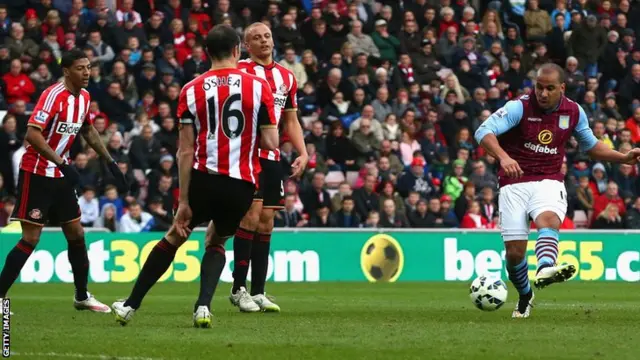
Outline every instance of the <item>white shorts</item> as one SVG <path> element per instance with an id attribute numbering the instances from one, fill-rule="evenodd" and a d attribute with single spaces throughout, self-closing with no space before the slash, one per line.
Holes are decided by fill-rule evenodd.
<path id="1" fill-rule="evenodd" d="M 562 222 L 565 218 L 567 207 L 567 198 L 566 189 L 563 182 L 546 179 L 541 181 L 526 182 L 513 184 L 502 187 L 499 191 L 499 209 L 501 233 L 504 241 L 523 240 L 527 240 L 530 228 L 530 218 L 534 220 L 542 213 L 548 211 L 556 213 Z"/>

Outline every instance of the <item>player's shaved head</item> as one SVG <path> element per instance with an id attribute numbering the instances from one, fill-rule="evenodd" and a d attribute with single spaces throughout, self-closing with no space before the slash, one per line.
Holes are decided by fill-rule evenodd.
<path id="1" fill-rule="evenodd" d="M 563 95 L 565 88 L 565 74 L 563 69 L 559 66 L 553 63 L 544 63 L 539 69 L 536 76 L 535 93 L 537 100 L 539 106 L 547 111 L 557 107 Z"/>
<path id="2" fill-rule="evenodd" d="M 271 31 L 268 26 L 261 22 L 255 22 L 247 27 L 244 32 L 244 42 L 248 42 L 251 36 L 255 30 L 267 30 L 268 32 L 272 32 Z"/>
<path id="3" fill-rule="evenodd" d="M 274 44 L 271 29 L 263 23 L 258 22 L 252 24 L 247 27 L 244 33 L 244 42 L 253 60 L 266 65 L 272 62 L 272 56 Z"/>
<path id="4" fill-rule="evenodd" d="M 557 78 L 559 83 L 561 83 L 561 84 L 565 82 L 565 74 L 564 69 L 563 69 L 558 65 L 554 63 L 546 63 L 542 65 L 541 66 L 536 74 L 537 78 L 544 74 L 545 75 L 553 75 L 557 74 Z"/>

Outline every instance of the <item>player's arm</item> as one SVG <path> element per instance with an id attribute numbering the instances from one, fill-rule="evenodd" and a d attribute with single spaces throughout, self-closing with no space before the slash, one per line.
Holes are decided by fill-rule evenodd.
<path id="1" fill-rule="evenodd" d="M 499 143 L 497 137 L 505 133 L 514 127 L 518 125 L 521 120 L 523 113 L 523 107 L 522 102 L 518 100 L 506 102 L 505 106 L 499 109 L 488 118 L 482 124 L 475 133 L 475 139 L 487 152 L 499 160 L 508 177 L 520 177 L 523 173 L 519 166 L 502 148 Z"/>
<path id="2" fill-rule="evenodd" d="M 38 127 L 28 124 L 26 139 L 31 146 L 40 154 L 50 161 L 59 166 L 63 164 L 63 160 L 48 144 L 42 133 L 42 130 Z"/>
<path id="3" fill-rule="evenodd" d="M 95 128 L 89 121 L 85 121 L 82 126 L 81 130 L 81 134 L 84 139 L 91 148 L 93 148 L 100 157 L 110 163 L 114 162 L 114 160 L 111 156 L 109 152 L 104 145 L 97 130 Z"/>
<path id="4" fill-rule="evenodd" d="M 579 144 L 579 148 L 584 151 L 586 151 L 591 158 L 596 160 L 614 162 L 618 163 L 634 161 L 640 154 L 640 150 L 634 149 L 626 154 L 621 153 L 615 150 L 610 149 L 607 145 L 596 138 L 589 126 L 588 118 L 582 107 L 579 105 L 579 121 L 573 133 Z"/>
<path id="5" fill-rule="evenodd" d="M 260 107 L 258 114 L 258 124 L 261 133 L 260 140 L 260 148 L 267 150 L 276 150 L 279 146 L 279 139 L 276 119 L 274 109 L 274 99 L 269 87 L 265 81 L 262 81 L 262 97 Z"/>
<path id="6" fill-rule="evenodd" d="M 516 100 L 507 102 L 504 107 L 500 108 L 484 121 L 475 133 L 475 138 L 478 143 L 493 156 L 501 160 L 509 157 L 499 144 L 497 137 L 505 133 L 514 127 L 518 125 L 522 117 L 523 111 L 522 101 Z"/>
<path id="7" fill-rule="evenodd" d="M 177 112 L 179 120 L 179 147 L 177 150 L 177 160 L 180 191 L 179 198 L 179 202 L 188 205 L 189 194 L 190 176 L 194 161 L 194 154 L 195 134 L 194 123 L 196 120 L 194 115 L 190 110 L 187 103 L 185 86 L 180 95 Z"/>
<path id="8" fill-rule="evenodd" d="M 25 138 L 34 149 L 48 160 L 59 166 L 63 164 L 63 160 L 48 144 L 42 133 L 43 129 L 46 129 L 58 111 L 58 106 L 55 102 L 58 93 L 53 91 L 51 87 L 41 95 L 37 103 L 27 124 L 27 132 Z M 54 132 L 54 129 L 49 130 Z"/>
<path id="9" fill-rule="evenodd" d="M 294 148 L 299 155 L 292 165 L 293 172 L 292 177 L 298 177 L 303 173 L 308 161 L 308 155 L 305 144 L 303 132 L 297 114 L 297 83 L 292 74 L 292 81 L 291 90 L 287 97 L 287 102 L 285 106 L 283 119 L 284 123 L 284 128 L 290 139 Z"/>

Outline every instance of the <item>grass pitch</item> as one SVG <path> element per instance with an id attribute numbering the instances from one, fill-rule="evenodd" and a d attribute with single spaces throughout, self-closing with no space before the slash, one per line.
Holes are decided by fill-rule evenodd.
<path id="1" fill-rule="evenodd" d="M 163 359 L 378 359 L 638 359 L 640 354 L 640 285 L 627 283 L 571 283 L 554 285 L 536 293 L 536 305 L 531 318 L 516 320 L 510 318 L 516 299 L 516 291 L 510 287 L 508 303 L 496 312 L 483 312 L 473 307 L 468 296 L 468 283 L 414 283 L 372 284 L 364 283 L 268 284 L 267 288 L 284 311 L 280 314 L 242 314 L 231 306 L 227 298 L 230 288 L 226 283 L 219 287 L 213 304 L 214 326 L 211 330 L 192 328 L 191 315 L 199 284 L 160 283 L 154 287 L 127 327 L 116 324 L 112 315 L 76 311 L 72 306 L 72 284 L 15 285 L 11 292 L 11 307 L 15 314 L 11 319 L 11 357 L 26 359 L 118 359 L 126 360 Z M 91 284 L 90 289 L 100 300 L 109 304 L 129 293 L 133 284 Z"/>

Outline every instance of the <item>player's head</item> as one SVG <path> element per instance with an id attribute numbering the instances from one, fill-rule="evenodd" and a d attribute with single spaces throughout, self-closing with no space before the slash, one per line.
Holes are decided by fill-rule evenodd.
<path id="1" fill-rule="evenodd" d="M 90 75 L 91 64 L 85 53 L 81 50 L 77 48 L 63 54 L 61 61 L 61 65 L 65 79 L 69 85 L 73 86 L 74 90 L 79 90 L 88 86 Z"/>
<path id="2" fill-rule="evenodd" d="M 206 38 L 206 49 L 208 54 L 212 61 L 233 60 L 237 62 L 240 56 L 240 40 L 235 30 L 227 25 L 217 25 L 212 29 L 210 30 Z"/>
<path id="3" fill-rule="evenodd" d="M 262 59 L 266 59 L 271 57 L 274 47 L 274 43 L 271 30 L 264 24 L 260 22 L 253 24 L 246 28 L 244 35 L 244 39 L 245 45 L 252 57 L 256 57 Z"/>
<path id="4" fill-rule="evenodd" d="M 546 63 L 540 67 L 536 75 L 535 94 L 540 107 L 547 110 L 556 108 L 565 90 L 565 74 L 563 69 L 555 63 Z"/>

